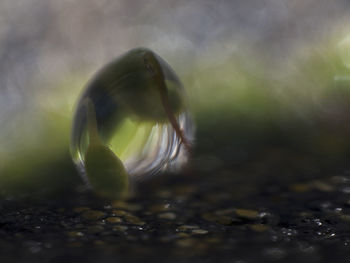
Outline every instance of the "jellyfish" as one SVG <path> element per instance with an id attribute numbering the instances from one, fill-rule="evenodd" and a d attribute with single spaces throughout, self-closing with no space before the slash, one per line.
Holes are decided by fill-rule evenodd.
<path id="1" fill-rule="evenodd" d="M 93 190 L 97 195 L 107 198 L 116 199 L 127 197 L 130 192 L 130 187 L 138 181 L 164 171 L 181 169 L 188 160 L 193 141 L 194 126 L 188 108 L 188 102 L 184 88 L 179 78 L 169 64 L 154 52 L 146 48 L 136 48 L 122 55 L 101 69 L 86 86 L 77 102 L 72 127 L 70 149 L 73 160 L 87 186 Z"/>

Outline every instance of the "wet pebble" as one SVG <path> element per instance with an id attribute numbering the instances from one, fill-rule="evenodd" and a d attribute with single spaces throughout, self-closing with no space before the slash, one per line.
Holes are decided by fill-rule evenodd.
<path id="1" fill-rule="evenodd" d="M 105 245 L 105 242 L 101 240 L 95 240 L 94 243 L 95 245 L 100 246 Z"/>
<path id="2" fill-rule="evenodd" d="M 274 247 L 272 248 L 268 248 L 263 251 L 263 254 L 269 258 L 273 260 L 279 260 L 285 257 L 286 256 L 286 252 L 282 248 Z"/>
<path id="3" fill-rule="evenodd" d="M 295 192 L 302 192 L 300 193 L 310 191 L 312 187 L 310 185 L 306 184 L 301 184 L 301 183 L 299 184 L 294 184 L 290 186 L 290 189 Z"/>
<path id="4" fill-rule="evenodd" d="M 348 214 L 344 215 L 341 215 L 340 217 L 343 221 L 348 222 L 350 223 L 350 215 L 346 215 Z"/>
<path id="5" fill-rule="evenodd" d="M 178 233 L 177 236 L 181 238 L 186 238 L 190 237 L 190 235 L 186 233 Z"/>
<path id="6" fill-rule="evenodd" d="M 104 231 L 104 227 L 103 227 L 100 225 L 92 225 L 94 226 L 90 226 L 87 228 L 87 232 L 91 234 L 102 233 L 100 232 Z"/>
<path id="7" fill-rule="evenodd" d="M 312 182 L 312 185 L 315 189 L 326 192 L 330 192 L 335 190 L 333 186 L 327 183 L 317 180 Z"/>
<path id="8" fill-rule="evenodd" d="M 123 209 L 130 211 L 138 211 L 142 209 L 142 206 L 138 204 L 133 204 L 122 201 L 117 200 L 119 201 L 115 201 L 112 203 L 112 207 L 120 209 L 120 208 Z"/>
<path id="9" fill-rule="evenodd" d="M 106 221 L 110 223 L 118 223 L 122 222 L 122 219 L 119 217 L 110 217 L 106 218 Z"/>
<path id="10" fill-rule="evenodd" d="M 129 212 L 122 210 L 112 210 L 112 214 L 116 216 L 122 216 L 131 215 Z"/>
<path id="11" fill-rule="evenodd" d="M 193 234 L 204 235 L 204 234 L 208 234 L 208 231 L 204 229 L 195 229 L 191 231 Z"/>
<path id="12" fill-rule="evenodd" d="M 210 222 L 213 222 L 218 223 L 222 225 L 230 225 L 233 221 L 231 217 L 227 216 L 223 216 L 210 213 L 206 213 L 202 215 L 202 218 Z"/>
<path id="13" fill-rule="evenodd" d="M 75 211 L 73 212 L 80 213 L 84 211 L 89 210 L 89 208 L 87 207 L 76 207 L 72 210 Z"/>
<path id="14" fill-rule="evenodd" d="M 167 213 L 162 213 L 158 215 L 158 218 L 163 219 L 172 220 L 176 219 L 176 214 L 174 213 L 169 212 Z"/>
<path id="15" fill-rule="evenodd" d="M 350 187 L 343 187 L 341 190 L 342 192 L 346 194 L 350 194 Z"/>
<path id="16" fill-rule="evenodd" d="M 135 216 L 131 215 L 125 215 L 125 221 L 131 224 L 138 225 L 145 225 L 146 223 L 139 218 Z"/>
<path id="17" fill-rule="evenodd" d="M 149 210 L 152 212 L 162 212 L 166 211 L 170 209 L 170 204 L 168 203 L 164 204 L 162 204 L 152 205 Z"/>
<path id="18" fill-rule="evenodd" d="M 181 239 L 177 241 L 176 240 L 176 245 L 180 247 L 186 248 L 191 247 L 195 244 L 195 239 L 189 238 L 184 238 L 186 239 Z"/>
<path id="19" fill-rule="evenodd" d="M 196 225 L 182 225 L 178 227 L 177 230 L 180 231 L 184 231 L 182 232 L 186 231 L 190 231 L 194 229 L 198 229 L 199 227 Z"/>
<path id="20" fill-rule="evenodd" d="M 233 214 L 236 210 L 236 208 L 227 208 L 225 209 L 217 210 L 215 213 L 215 214 L 220 215 L 226 215 Z"/>
<path id="21" fill-rule="evenodd" d="M 114 225 L 113 230 L 116 231 L 124 232 L 129 229 L 128 228 L 127 226 L 117 225 L 119 226 L 115 226 Z"/>
<path id="22" fill-rule="evenodd" d="M 70 237 L 76 238 L 77 237 L 81 237 L 85 235 L 81 232 L 73 231 L 69 231 L 71 232 L 67 232 L 67 235 Z"/>
<path id="23" fill-rule="evenodd" d="M 84 219 L 93 220 L 97 220 L 105 216 L 105 213 L 101 211 L 95 210 L 87 210 L 83 212 L 82 217 L 86 218 Z"/>
<path id="24" fill-rule="evenodd" d="M 167 190 L 161 190 L 156 192 L 156 196 L 160 197 L 161 198 L 169 198 L 173 196 L 171 195 L 173 195 L 171 191 Z"/>
<path id="25" fill-rule="evenodd" d="M 269 227 L 267 225 L 259 224 L 254 224 L 250 225 L 250 228 L 254 231 L 258 232 L 262 232 L 266 231 Z"/>
<path id="26" fill-rule="evenodd" d="M 238 216 L 242 218 L 249 219 L 257 219 L 259 215 L 259 212 L 255 210 L 243 209 L 236 209 L 235 211 Z"/>
<path id="27" fill-rule="evenodd" d="M 67 246 L 75 248 L 82 247 L 83 245 L 83 243 L 81 242 L 76 242 L 74 241 L 67 244 L 69 245 Z"/>

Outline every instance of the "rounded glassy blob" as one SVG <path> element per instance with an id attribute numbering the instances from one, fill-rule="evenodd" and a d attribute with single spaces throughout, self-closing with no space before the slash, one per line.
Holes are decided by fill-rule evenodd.
<path id="1" fill-rule="evenodd" d="M 187 110 L 185 94 L 182 84 L 176 74 L 166 62 L 151 50 L 144 48 L 138 48 L 130 51 L 113 61 L 100 70 L 93 79 L 89 82 L 78 101 L 73 121 L 71 139 L 71 153 L 74 161 L 87 184 L 100 195 L 109 198 L 119 198 L 127 195 L 130 180 L 134 178 L 142 178 L 169 169 L 176 169 L 182 166 L 187 160 L 193 135 L 193 126 Z"/>

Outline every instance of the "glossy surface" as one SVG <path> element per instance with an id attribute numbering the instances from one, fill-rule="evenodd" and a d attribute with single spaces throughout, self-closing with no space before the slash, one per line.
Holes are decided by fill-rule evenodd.
<path id="1" fill-rule="evenodd" d="M 84 90 L 77 104 L 72 127 L 71 152 L 73 159 L 87 183 L 93 187 L 97 184 L 107 187 L 111 181 L 103 182 L 104 173 L 115 173 L 116 177 L 124 174 L 124 170 L 132 178 L 154 174 L 162 170 L 178 168 L 187 161 L 188 153 L 193 135 L 192 124 L 187 111 L 184 90 L 179 79 L 169 65 L 151 50 L 143 48 L 139 48 L 130 51 L 113 61 L 97 73 Z M 99 163 L 97 156 L 104 156 Z M 93 141 L 98 142 L 95 146 L 91 147 Z M 103 159 L 110 159 L 109 165 Z M 97 148 L 96 152 L 103 152 L 103 155 L 94 153 Z"/>

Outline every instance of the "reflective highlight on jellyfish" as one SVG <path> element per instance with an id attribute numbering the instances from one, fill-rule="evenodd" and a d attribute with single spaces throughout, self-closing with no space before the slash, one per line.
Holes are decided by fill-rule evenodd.
<path id="1" fill-rule="evenodd" d="M 185 91 L 179 79 L 169 65 L 161 58 L 151 50 L 144 48 L 138 48 L 130 51 L 113 61 L 100 70 L 93 79 L 89 82 L 78 101 L 73 121 L 71 139 L 71 152 L 73 160 L 86 183 L 99 195 L 109 198 L 120 198 L 126 196 L 129 189 L 129 181 L 144 178 L 162 171 L 181 168 L 187 161 L 193 138 L 193 125 L 188 112 Z"/>

